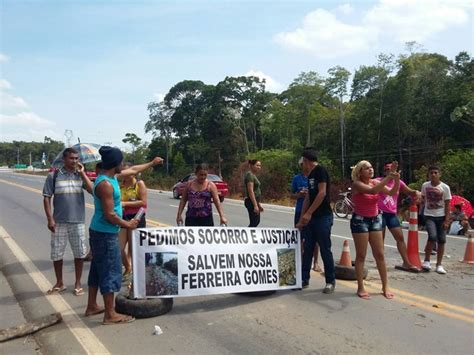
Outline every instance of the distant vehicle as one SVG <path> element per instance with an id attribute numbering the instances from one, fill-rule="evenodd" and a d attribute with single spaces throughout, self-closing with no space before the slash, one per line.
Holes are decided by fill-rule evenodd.
<path id="1" fill-rule="evenodd" d="M 228 186 L 227 182 L 223 181 L 218 175 L 212 174 L 208 174 L 207 179 L 211 181 L 216 185 L 218 192 L 220 201 L 223 202 L 225 197 L 229 194 Z M 173 196 L 175 199 L 179 199 L 182 195 L 185 189 L 188 182 L 194 180 L 196 177 L 194 173 L 186 176 L 182 179 L 177 182 L 172 188 Z"/>
<path id="2" fill-rule="evenodd" d="M 97 175 L 95 171 L 89 171 L 86 167 L 86 171 L 85 172 L 88 177 L 91 181 L 95 181 L 97 177 Z M 49 170 L 49 172 L 53 172 L 59 169 L 55 167 L 50 167 Z"/>

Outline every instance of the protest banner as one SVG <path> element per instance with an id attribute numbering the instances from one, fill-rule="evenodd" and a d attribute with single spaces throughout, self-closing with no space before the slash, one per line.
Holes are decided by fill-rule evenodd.
<path id="1" fill-rule="evenodd" d="M 193 296 L 215 294 L 301 288 L 301 260 L 300 235 L 297 229 L 229 227 L 168 227 L 166 228 L 144 228 L 135 230 L 132 237 L 133 263 L 133 292 L 135 298 L 147 298 Z"/>

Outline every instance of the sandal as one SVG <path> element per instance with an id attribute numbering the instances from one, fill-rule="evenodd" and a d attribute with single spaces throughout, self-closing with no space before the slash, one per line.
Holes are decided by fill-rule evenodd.
<path id="1" fill-rule="evenodd" d="M 106 321 L 104 320 L 102 324 L 105 325 L 113 325 L 130 323 L 135 321 L 135 318 L 131 316 L 125 316 L 115 320 L 110 320 Z"/>
<path id="2" fill-rule="evenodd" d="M 77 288 L 73 290 L 73 294 L 76 296 L 79 296 L 84 295 L 84 292 L 83 288 Z"/>
<path id="3" fill-rule="evenodd" d="M 370 298 L 370 296 L 368 292 L 357 292 L 357 296 L 360 298 L 365 300 L 369 300 Z"/>
<path id="4" fill-rule="evenodd" d="M 54 287 L 51 289 L 47 291 L 47 293 L 48 295 L 57 294 L 61 293 L 67 290 L 67 287 L 65 286 L 61 286 L 63 287 Z"/>

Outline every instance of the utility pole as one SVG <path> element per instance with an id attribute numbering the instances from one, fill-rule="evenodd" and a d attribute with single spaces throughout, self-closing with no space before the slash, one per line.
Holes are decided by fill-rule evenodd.
<path id="1" fill-rule="evenodd" d="M 17 149 L 17 164 L 21 164 L 19 162 L 20 151 L 20 149 L 18 146 Z"/>

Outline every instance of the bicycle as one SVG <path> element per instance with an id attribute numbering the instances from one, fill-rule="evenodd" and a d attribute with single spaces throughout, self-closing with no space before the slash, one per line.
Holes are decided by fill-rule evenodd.
<path id="1" fill-rule="evenodd" d="M 337 217 L 343 218 L 347 218 L 348 215 L 353 213 L 353 203 L 350 197 L 352 192 L 351 192 L 349 187 L 349 191 L 339 193 L 340 198 L 335 202 L 333 209 Z"/>

